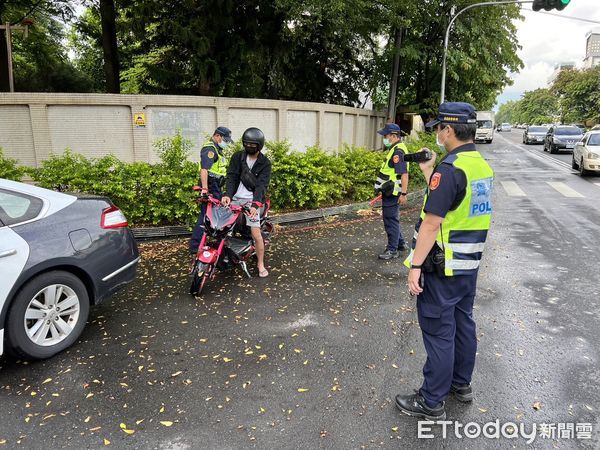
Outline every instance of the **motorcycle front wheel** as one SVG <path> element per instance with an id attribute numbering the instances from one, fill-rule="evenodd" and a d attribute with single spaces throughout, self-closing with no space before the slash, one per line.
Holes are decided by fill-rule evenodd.
<path id="1" fill-rule="evenodd" d="M 199 261 L 195 261 L 191 276 L 192 276 L 192 280 L 190 288 L 190 294 L 196 296 L 200 296 L 203 289 L 208 278 L 210 272 L 210 268 L 208 264 L 203 263 Z"/>

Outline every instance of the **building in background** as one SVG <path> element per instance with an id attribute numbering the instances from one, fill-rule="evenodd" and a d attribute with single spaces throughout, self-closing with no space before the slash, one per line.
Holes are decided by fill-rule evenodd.
<path id="1" fill-rule="evenodd" d="M 584 59 L 584 68 L 592 68 L 600 65 L 600 26 L 592 30 L 586 34 L 586 55 Z"/>
<path id="2" fill-rule="evenodd" d="M 571 70 L 575 68 L 575 63 L 573 62 L 562 62 L 555 65 L 553 74 L 552 74 L 547 82 L 551 85 L 556 79 L 561 71 L 566 70 Z"/>

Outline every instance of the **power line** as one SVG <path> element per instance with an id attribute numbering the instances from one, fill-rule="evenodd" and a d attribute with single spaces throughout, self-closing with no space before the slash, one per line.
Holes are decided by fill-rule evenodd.
<path id="1" fill-rule="evenodd" d="M 537 14 L 543 14 L 562 18 L 581 21 L 590 23 L 599 24 L 600 24 L 600 21 L 593 20 L 582 18 L 572 16 L 568 16 L 563 14 L 559 14 L 548 12 L 540 11 L 536 11 L 538 12 L 528 9 L 524 9 L 521 11 L 529 12 L 533 12 Z"/>

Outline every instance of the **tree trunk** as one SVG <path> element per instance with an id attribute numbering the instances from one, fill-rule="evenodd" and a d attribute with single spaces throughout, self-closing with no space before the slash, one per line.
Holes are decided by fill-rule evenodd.
<path id="1" fill-rule="evenodd" d="M 6 44 L 6 31 L 0 28 L 0 92 L 10 92 L 9 76 L 8 55 Z"/>
<path id="2" fill-rule="evenodd" d="M 100 10 L 102 30 L 102 42 L 104 58 L 104 69 L 106 80 L 106 91 L 109 93 L 120 93 L 120 72 L 116 31 L 116 17 L 114 0 L 100 0 Z"/>

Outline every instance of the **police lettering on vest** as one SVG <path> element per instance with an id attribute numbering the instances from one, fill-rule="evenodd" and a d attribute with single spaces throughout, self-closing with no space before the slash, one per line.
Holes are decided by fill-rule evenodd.
<path id="1" fill-rule="evenodd" d="M 464 198 L 456 208 L 447 213 L 436 238 L 437 245 L 443 250 L 445 259 L 444 272 L 446 276 L 466 275 L 473 273 L 478 270 L 491 221 L 491 214 L 493 210 L 491 196 L 493 186 L 494 172 L 478 151 L 464 151 L 456 154 L 450 154 L 439 164 L 451 164 L 456 170 L 460 170 L 465 174 L 467 182 Z M 413 257 L 420 226 L 426 214 L 423 209 L 420 218 L 415 228 L 411 252 L 404 264 L 409 268 Z M 430 193 L 428 189 L 424 202 L 424 207 Z"/>

